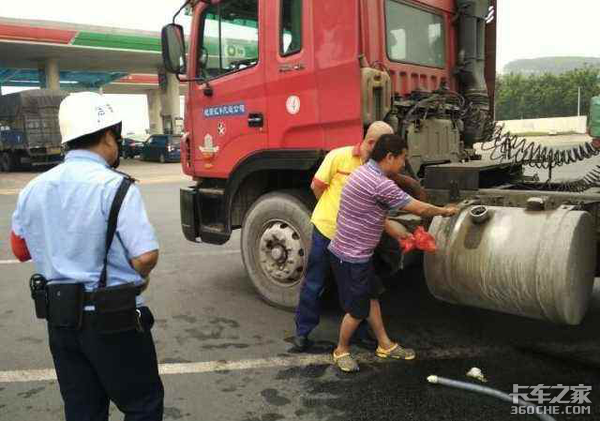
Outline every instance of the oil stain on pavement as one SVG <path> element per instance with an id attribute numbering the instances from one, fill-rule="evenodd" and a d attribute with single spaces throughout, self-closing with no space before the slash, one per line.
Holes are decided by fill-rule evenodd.
<path id="1" fill-rule="evenodd" d="M 37 394 L 45 390 L 45 387 L 36 387 L 38 388 L 34 388 L 27 391 L 25 392 L 19 393 L 16 395 L 25 398 L 23 399 L 28 399 Z"/>
<path id="2" fill-rule="evenodd" d="M 330 365 L 319 365 L 304 367 L 295 367 L 282 370 L 276 375 L 276 379 L 301 384 L 302 395 L 296 416 L 302 419 L 333 421 L 384 421 L 393 420 L 446 421 L 484 419 L 490 421 L 504 421 L 511 418 L 511 405 L 493 398 L 427 383 L 426 377 L 433 374 L 464 381 L 472 381 L 464 375 L 473 366 L 481 367 L 490 381 L 486 385 L 512 394 L 514 384 L 533 386 L 540 384 L 549 385 L 591 385 L 591 415 L 583 419 L 600 419 L 600 391 L 596 388 L 600 381 L 600 370 L 576 364 L 566 364 L 547 357 L 527 353 L 514 349 L 499 357 L 480 357 L 473 359 L 420 360 L 361 364 L 361 372 L 353 374 L 342 374 Z M 580 415 L 561 415 L 556 419 L 571 421 L 582 419 Z"/>
<path id="3" fill-rule="evenodd" d="M 266 389 L 261 392 L 261 396 L 265 399 L 268 404 L 276 406 L 284 406 L 290 404 L 291 402 L 290 400 L 284 397 L 279 395 L 279 392 L 275 389 Z"/>

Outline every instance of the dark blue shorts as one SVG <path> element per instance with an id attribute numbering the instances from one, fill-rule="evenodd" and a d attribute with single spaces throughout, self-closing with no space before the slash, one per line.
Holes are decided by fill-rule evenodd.
<path id="1" fill-rule="evenodd" d="M 343 261 L 334 255 L 330 253 L 331 265 L 338 288 L 338 292 L 340 303 L 344 311 L 357 319 L 364 319 L 368 318 L 370 310 L 370 300 L 379 298 L 384 289 L 382 282 L 374 272 L 372 261 L 364 263 L 351 263 Z"/>

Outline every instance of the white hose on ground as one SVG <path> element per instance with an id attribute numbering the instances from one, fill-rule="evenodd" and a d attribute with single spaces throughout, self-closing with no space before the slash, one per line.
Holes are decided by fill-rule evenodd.
<path id="1" fill-rule="evenodd" d="M 427 381 L 433 384 L 439 384 L 451 387 L 465 390 L 479 393 L 495 397 L 510 403 L 514 403 L 513 399 L 510 395 L 492 388 L 466 382 L 454 380 L 434 375 L 427 377 Z M 552 416 L 540 413 L 530 414 L 532 415 L 536 415 L 543 421 L 557 421 Z M 528 406 L 538 408 L 538 406 L 528 402 L 518 399 L 517 402 L 519 406 Z"/>

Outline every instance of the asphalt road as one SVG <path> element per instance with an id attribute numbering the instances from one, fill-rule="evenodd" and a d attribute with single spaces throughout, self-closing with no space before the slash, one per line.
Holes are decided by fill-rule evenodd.
<path id="1" fill-rule="evenodd" d="M 354 375 L 339 374 L 328 360 L 342 315 L 332 299 L 328 301 L 320 324 L 314 335 L 317 345 L 311 354 L 289 353 L 289 339 L 293 333 L 293 315 L 266 305 L 256 294 L 245 275 L 239 251 L 239 232 L 224 246 L 193 244 L 183 240 L 179 220 L 179 187 L 187 184 L 177 164 L 126 163 L 123 168 L 142 179 L 141 190 L 161 244 L 161 257 L 145 297 L 157 320 L 153 330 L 166 391 L 165 420 L 232 420 L 255 421 L 295 420 L 484 420 L 537 419 L 530 416 L 511 415 L 511 404 L 466 392 L 428 384 L 425 378 L 432 374 L 477 383 L 464 375 L 472 366 L 481 368 L 489 381 L 485 385 L 512 393 L 513 385 L 591 385 L 588 405 L 590 415 L 556 415 L 557 420 L 600 419 L 600 343 L 597 338 L 600 318 L 590 314 L 578 328 L 563 327 L 437 302 L 428 293 L 419 268 L 390 280 L 382 304 L 390 336 L 417 350 L 417 358 L 411 362 L 377 360 L 367 350 L 355 349 L 361 360 L 361 372 Z M 0 242 L 0 420 L 62 420 L 62 402 L 53 373 L 45 326 L 34 318 L 27 282 L 34 265 L 13 263 L 6 235 Z M 20 187 L 34 174 L 22 173 L 13 175 L 0 174 L 0 233 L 10 233 L 10 219 Z M 123 419 L 119 412 L 112 407 L 112 419 Z"/>

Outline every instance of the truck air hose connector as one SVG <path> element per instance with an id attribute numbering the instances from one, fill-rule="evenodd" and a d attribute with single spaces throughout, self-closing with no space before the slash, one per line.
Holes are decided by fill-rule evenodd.
<path id="1" fill-rule="evenodd" d="M 408 128 L 417 120 L 443 114 L 445 118 L 451 119 L 455 121 L 461 119 L 461 113 L 466 107 L 466 99 L 461 95 L 453 91 L 446 89 L 441 89 L 433 92 L 430 96 L 417 100 L 408 110 L 401 119 L 399 134 L 403 137 L 407 137 Z"/>
<path id="2" fill-rule="evenodd" d="M 420 100 L 415 103 L 409 110 L 403 118 L 401 122 L 401 126 L 400 133 L 401 137 L 406 138 L 407 134 L 408 128 L 413 122 L 422 117 L 419 115 L 418 117 L 415 113 L 418 109 L 423 108 L 429 108 L 433 104 L 441 102 L 441 97 L 438 95 L 434 95 Z M 427 111 L 425 115 L 427 115 Z"/>
<path id="3" fill-rule="evenodd" d="M 465 390 L 478 393 L 483 394 L 497 398 L 507 402 L 515 404 L 514 398 L 505 393 L 495 389 L 467 382 L 459 381 L 433 375 L 432 375 L 427 378 L 428 382 Z M 543 421 L 557 421 L 552 416 L 541 413 L 540 407 L 531 403 L 518 399 L 515 401 L 520 406 L 534 407 L 534 414 Z"/>

